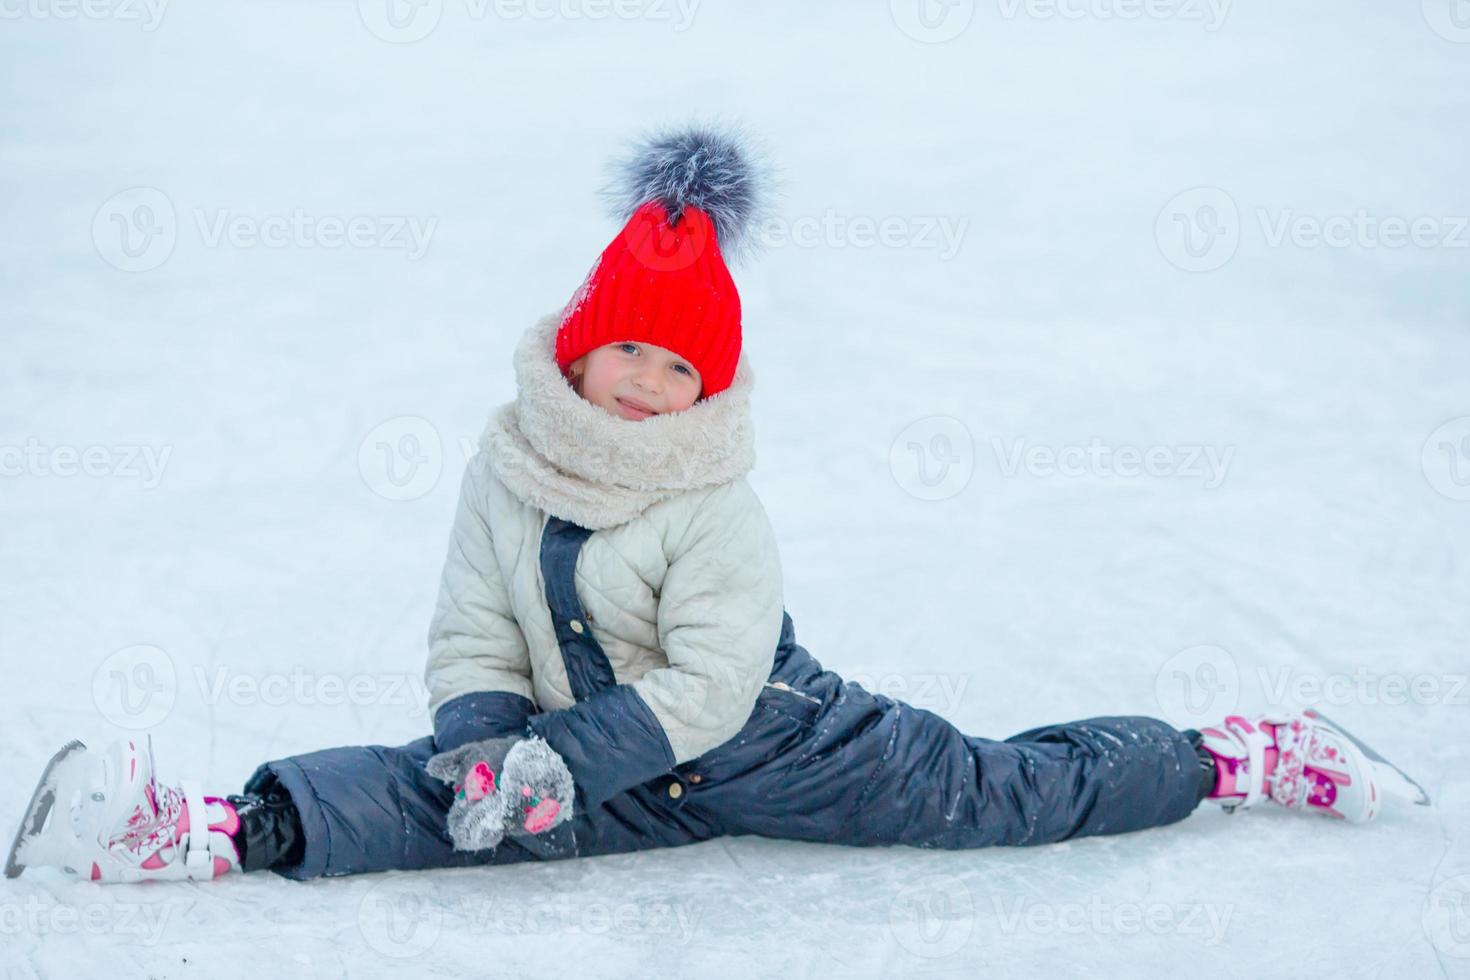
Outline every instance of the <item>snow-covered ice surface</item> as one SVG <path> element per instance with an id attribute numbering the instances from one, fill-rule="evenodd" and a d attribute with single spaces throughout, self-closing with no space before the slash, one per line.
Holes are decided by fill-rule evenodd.
<path id="1" fill-rule="evenodd" d="M 591 4 L 431 2 L 390 22 L 375 2 L 178 3 L 168 7 L 19 0 L 0 5 L 0 165 L 6 232 L 0 236 L 0 542 L 0 822 L 9 835 L 43 761 L 65 740 L 151 730 L 161 773 L 234 792 L 260 761 L 338 744 L 402 744 L 428 731 L 419 672 L 466 443 L 513 390 L 510 347 L 534 318 L 563 304 L 615 229 L 596 196 L 604 162 L 633 132 L 698 111 L 744 121 L 767 139 L 786 180 L 766 253 L 737 272 L 756 379 L 757 488 L 778 531 L 797 638 L 825 665 L 991 737 L 1091 714 L 1142 713 L 1186 724 L 1231 710 L 1317 704 L 1423 780 L 1436 807 L 1393 806 L 1366 828 L 1263 810 L 1229 817 L 1209 808 L 1159 831 L 1016 850 L 849 849 L 752 838 L 544 865 L 289 882 L 267 873 L 210 883 L 104 888 L 39 870 L 0 885 L 0 956 L 6 976 L 542 975 L 829 976 L 1470 976 L 1470 645 L 1470 232 L 1466 232 L 1470 27 L 1451 2 L 1249 4 L 980 1 L 940 5 L 745 2 Z M 354 246 L 266 219 L 367 219 Z M 1112 453 L 1153 450 L 1151 474 Z"/>

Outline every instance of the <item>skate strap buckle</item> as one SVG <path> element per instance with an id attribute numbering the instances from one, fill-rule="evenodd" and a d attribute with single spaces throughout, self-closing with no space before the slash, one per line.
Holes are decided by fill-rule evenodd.
<path id="1" fill-rule="evenodd" d="M 187 840 L 187 850 L 183 860 L 189 878 L 212 878 L 214 869 L 213 854 L 210 848 L 211 838 L 201 784 L 197 780 L 183 779 L 181 783 L 190 823 Z"/>
<path id="2" fill-rule="evenodd" d="M 1243 743 L 1247 754 L 1246 795 L 1240 802 L 1226 808 L 1229 813 L 1239 808 L 1250 808 L 1265 798 L 1265 749 L 1270 746 L 1272 739 L 1256 725 L 1244 717 L 1236 715 L 1225 718 L 1225 726 Z"/>

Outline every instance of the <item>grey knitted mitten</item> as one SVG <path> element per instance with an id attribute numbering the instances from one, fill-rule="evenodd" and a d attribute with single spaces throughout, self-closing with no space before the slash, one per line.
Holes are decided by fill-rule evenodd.
<path id="1" fill-rule="evenodd" d="M 496 847 L 507 833 L 517 836 L 537 835 L 571 818 L 574 787 L 572 777 L 560 755 L 539 737 L 510 736 L 467 743 L 459 748 L 431 757 L 425 766 L 430 775 L 453 785 L 456 792 L 447 817 L 448 829 L 456 850 L 473 851 Z"/>

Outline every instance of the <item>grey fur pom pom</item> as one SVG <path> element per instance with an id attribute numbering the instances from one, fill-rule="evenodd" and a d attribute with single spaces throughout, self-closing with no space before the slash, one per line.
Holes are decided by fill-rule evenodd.
<path id="1" fill-rule="evenodd" d="M 752 135 L 734 126 L 713 123 L 695 123 L 661 128 L 634 141 L 628 156 L 613 163 L 611 180 L 603 192 L 613 205 L 617 219 L 626 222 L 641 205 L 656 199 L 662 203 L 673 221 L 677 221 L 686 206 L 693 205 L 710 216 L 722 256 L 729 262 L 738 261 L 756 250 L 758 225 L 765 219 L 775 181 L 763 150 Z"/>

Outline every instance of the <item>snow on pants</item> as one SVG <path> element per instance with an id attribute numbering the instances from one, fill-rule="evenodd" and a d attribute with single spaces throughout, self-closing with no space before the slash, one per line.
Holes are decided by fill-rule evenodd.
<path id="1" fill-rule="evenodd" d="M 786 614 L 772 672 L 743 730 L 726 743 L 569 820 L 538 839 L 509 837 L 496 848 L 477 852 L 454 851 L 445 825 L 453 788 L 426 774 L 424 763 L 436 751 L 432 735 L 399 747 L 371 746 L 332 748 L 262 764 L 246 783 L 246 791 L 261 792 L 277 780 L 289 791 L 301 815 L 306 847 L 301 863 L 271 869 L 287 878 L 302 879 L 396 869 L 422 869 L 589 856 L 695 843 L 722 835 L 754 835 L 850 845 L 901 845 L 950 849 L 1042 844 L 1080 836 L 1128 832 L 1181 820 L 1195 808 L 1203 793 L 1200 762 L 1188 737 L 1162 721 L 1145 717 L 1105 717 L 1035 728 L 1000 742 L 964 734 L 939 715 L 866 690 L 825 669 L 796 641 L 791 617 Z"/>

